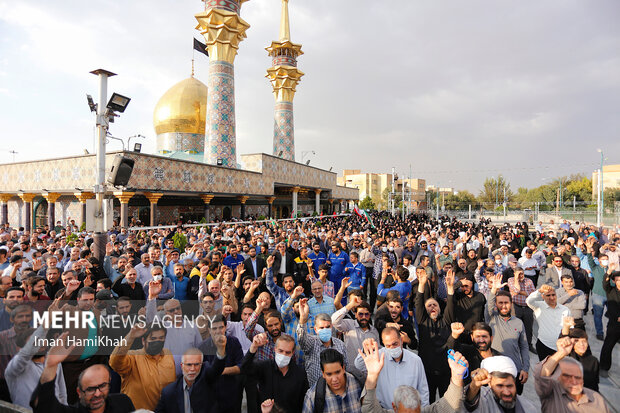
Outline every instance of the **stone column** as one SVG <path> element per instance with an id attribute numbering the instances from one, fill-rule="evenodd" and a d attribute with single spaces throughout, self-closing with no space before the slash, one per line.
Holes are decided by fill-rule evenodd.
<path id="1" fill-rule="evenodd" d="M 30 232 L 32 229 L 32 201 L 36 195 L 31 193 L 20 193 L 19 196 L 24 203 L 25 219 L 24 227 L 26 232 Z"/>
<path id="2" fill-rule="evenodd" d="M 315 212 L 320 215 L 321 212 L 320 207 L 320 195 L 322 191 L 321 189 L 316 189 L 314 190 L 315 194 Z"/>
<path id="3" fill-rule="evenodd" d="M 121 227 L 128 227 L 128 205 L 129 201 L 135 194 L 134 192 L 120 191 L 113 193 L 116 198 L 119 199 L 121 205 L 120 222 Z"/>
<path id="4" fill-rule="evenodd" d="M 43 193 L 43 197 L 47 200 L 48 204 L 48 224 L 51 231 L 55 227 L 56 219 L 55 208 L 55 204 L 58 199 L 62 194 L 56 193 L 51 193 Z"/>
<path id="5" fill-rule="evenodd" d="M 8 202 L 11 198 L 15 196 L 16 195 L 10 194 L 0 194 L 0 202 L 2 203 L 1 224 L 4 225 L 8 224 Z"/>
<path id="6" fill-rule="evenodd" d="M 246 201 L 250 198 L 247 196 L 240 196 L 236 198 L 240 201 L 241 205 L 240 206 L 240 218 L 242 221 L 245 220 L 246 212 Z"/>
<path id="7" fill-rule="evenodd" d="M 270 197 L 267 197 L 268 203 L 268 217 L 266 218 L 273 218 L 273 202 L 275 201 L 276 197 L 274 196 Z"/>
<path id="8" fill-rule="evenodd" d="M 329 198 L 328 201 L 329 202 L 328 213 L 331 214 L 334 212 L 334 200 L 333 198 Z"/>
<path id="9" fill-rule="evenodd" d="M 211 201 L 214 197 L 214 195 L 206 194 L 201 194 L 200 197 L 203 201 L 205 205 L 204 216 L 206 221 L 210 223 L 210 218 L 209 209 L 208 207 Z"/>
<path id="10" fill-rule="evenodd" d="M 292 216 L 293 218 L 297 218 L 298 206 L 298 193 L 300 189 L 300 187 L 293 187 L 292 190 Z"/>
<path id="11" fill-rule="evenodd" d="M 81 223 L 85 223 L 86 221 L 86 202 L 88 199 L 92 199 L 94 197 L 94 193 L 90 192 L 78 192 L 74 193 L 74 195 L 79 201 L 81 204 Z"/>
<path id="12" fill-rule="evenodd" d="M 159 200 L 164 194 L 162 193 L 145 193 L 146 198 L 149 200 L 150 204 L 150 226 L 156 226 L 157 224 L 157 204 Z"/>

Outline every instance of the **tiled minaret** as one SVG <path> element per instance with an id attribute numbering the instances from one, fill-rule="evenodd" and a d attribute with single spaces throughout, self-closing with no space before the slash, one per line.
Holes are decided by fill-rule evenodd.
<path id="1" fill-rule="evenodd" d="M 204 153 L 205 162 L 234 168 L 237 166 L 236 153 L 235 106 L 234 83 L 234 60 L 237 54 L 239 44 L 246 36 L 245 32 L 251 26 L 239 16 L 241 6 L 246 0 L 205 0 L 205 11 L 195 16 L 198 21 L 197 27 L 204 36 L 210 60 L 209 67 L 205 148 Z"/>
<path id="2" fill-rule="evenodd" d="M 293 103 L 296 87 L 304 73 L 297 68 L 297 57 L 302 54 L 301 45 L 292 43 L 290 39 L 290 30 L 288 8 L 288 0 L 282 0 L 282 6 L 279 41 L 272 41 L 271 46 L 266 49 L 272 58 L 272 67 L 267 70 L 267 78 L 271 81 L 275 100 L 273 154 L 285 159 L 294 161 L 295 157 L 294 130 Z"/>

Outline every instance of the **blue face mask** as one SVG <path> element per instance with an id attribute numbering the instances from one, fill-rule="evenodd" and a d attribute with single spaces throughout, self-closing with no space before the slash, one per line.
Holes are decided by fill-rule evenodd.
<path id="1" fill-rule="evenodd" d="M 320 340 L 324 343 L 328 342 L 331 339 L 332 335 L 332 329 L 330 328 L 327 328 L 319 330 L 317 334 Z"/>

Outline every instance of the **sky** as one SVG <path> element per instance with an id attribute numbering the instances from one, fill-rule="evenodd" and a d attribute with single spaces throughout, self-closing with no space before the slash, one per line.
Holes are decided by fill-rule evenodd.
<path id="1" fill-rule="evenodd" d="M 554 177 L 576 173 L 590 174 L 600 163 L 599 147 L 604 152 L 606 164 L 620 163 L 620 24 L 620 2 L 613 0 L 590 2 L 570 0 L 547 0 L 523 2 L 499 2 L 491 0 L 445 1 L 289 0 L 292 41 L 303 45 L 297 66 L 305 73 L 294 97 L 296 153 L 298 161 L 303 155 L 315 166 L 340 172 L 346 168 L 384 174 L 394 167 L 400 175 L 426 179 L 428 184 L 478 192 L 485 178 L 502 173 L 513 188 L 539 186 Z M 58 0 L 53 2 L 0 0 L 0 163 L 75 155 L 94 150 L 94 119 L 86 103 L 87 92 L 97 100 L 98 80 L 88 72 L 100 67 L 119 74 L 109 80 L 109 94 L 114 91 L 133 98 L 125 112 L 111 127 L 110 132 L 120 138 L 143 134 L 143 152 L 155 153 L 155 134 L 152 122 L 154 106 L 167 89 L 191 74 L 192 36 L 201 39 L 194 16 L 204 8 L 200 0 Z M 237 153 L 272 152 L 274 100 L 265 70 L 272 64 L 264 48 L 278 38 L 281 0 L 250 0 L 242 6 L 241 15 L 251 26 L 235 60 Z M 207 84 L 208 58 L 195 54 L 195 77 Z M 107 150 L 121 150 L 120 142 L 111 141 Z"/>

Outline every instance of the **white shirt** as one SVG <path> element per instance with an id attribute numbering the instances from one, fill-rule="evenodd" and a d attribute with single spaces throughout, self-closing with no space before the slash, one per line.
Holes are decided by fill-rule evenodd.
<path id="1" fill-rule="evenodd" d="M 238 339 L 241 345 L 244 354 L 246 354 L 250 347 L 252 342 L 248 339 L 244 331 L 244 326 L 242 321 L 238 321 L 234 322 L 228 321 L 226 327 L 226 334 L 233 336 Z M 264 331 L 263 327 L 257 324 L 256 323 L 255 330 L 259 333 L 265 332 Z"/>
<path id="2" fill-rule="evenodd" d="M 279 273 L 281 274 L 285 274 L 286 272 L 286 253 L 284 254 L 282 254 L 281 264 L 279 269 Z"/>
<path id="3" fill-rule="evenodd" d="M 382 348 L 378 351 L 385 354 L 385 361 L 384 366 L 379 375 L 376 391 L 377 398 L 384 409 L 392 409 L 393 396 L 394 390 L 400 385 L 406 385 L 414 387 L 419 393 L 423 406 L 429 406 L 429 391 L 424 368 L 421 358 L 413 352 L 404 349 L 401 361 L 397 362 L 390 356 L 386 352 L 386 348 Z M 365 373 L 366 368 L 362 358 L 359 353 L 355 360 L 355 367 Z"/>
<path id="4" fill-rule="evenodd" d="M 571 316 L 570 309 L 563 305 L 557 304 L 555 308 L 549 307 L 543 299 L 541 293 L 537 290 L 528 296 L 526 300 L 527 305 L 533 310 L 538 326 L 538 338 L 544 345 L 553 350 L 557 350 L 556 343 L 561 332 L 563 316 Z"/>
<path id="5" fill-rule="evenodd" d="M 538 261 L 533 258 L 533 257 L 528 259 L 526 256 L 522 256 L 518 261 L 519 265 L 524 269 L 524 274 L 528 276 L 535 276 L 536 272 L 535 268 L 538 268 Z M 534 267 L 535 269 L 529 270 L 525 269 L 530 267 Z"/>
<path id="6" fill-rule="evenodd" d="M 140 283 L 143 286 L 147 285 L 149 281 L 153 280 L 152 279 L 151 270 L 153 266 L 150 262 L 148 266 L 145 266 L 142 262 L 134 267 L 137 273 L 137 276 L 136 281 Z"/>

